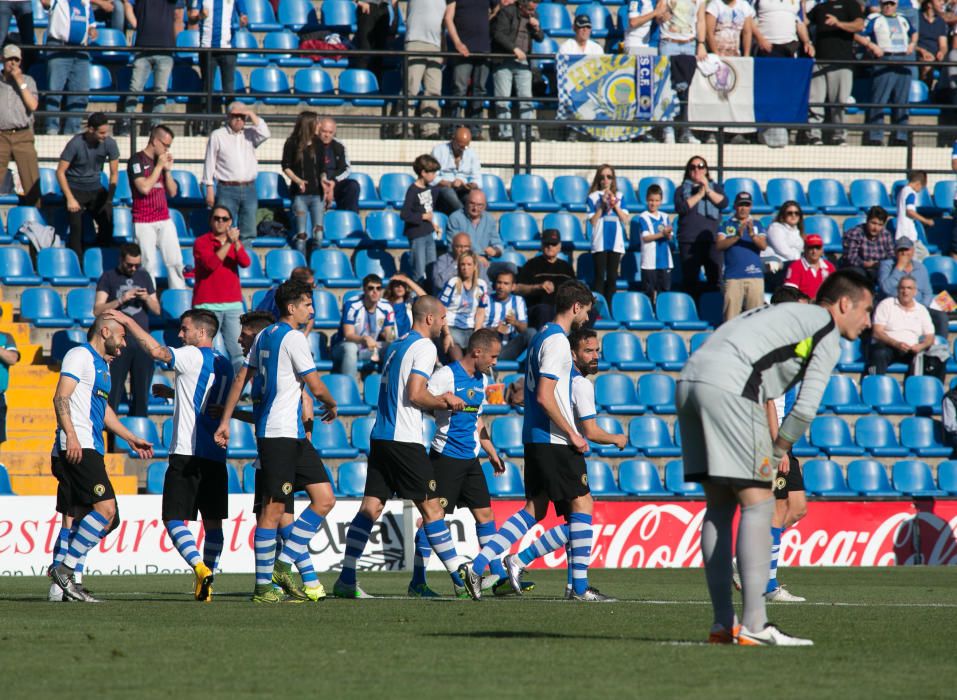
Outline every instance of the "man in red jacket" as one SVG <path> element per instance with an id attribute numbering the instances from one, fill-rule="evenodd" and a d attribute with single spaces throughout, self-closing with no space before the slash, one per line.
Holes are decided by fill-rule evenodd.
<path id="1" fill-rule="evenodd" d="M 835 272 L 835 265 L 823 257 L 823 240 L 821 236 L 816 234 L 810 234 L 805 237 L 804 253 L 801 258 L 791 263 L 787 270 L 784 285 L 794 287 L 808 296 L 811 300 L 815 299 L 819 288 L 827 277 Z"/>
<path id="2" fill-rule="evenodd" d="M 218 204 L 213 207 L 210 219 L 211 231 L 197 238 L 194 244 L 195 280 L 193 299 L 193 308 L 206 309 L 215 314 L 219 322 L 219 334 L 222 338 L 236 373 L 243 366 L 243 353 L 238 341 L 240 333 L 240 317 L 244 310 L 238 269 L 250 266 L 251 260 L 240 239 L 240 231 L 233 223 L 231 212 L 224 206 Z"/>

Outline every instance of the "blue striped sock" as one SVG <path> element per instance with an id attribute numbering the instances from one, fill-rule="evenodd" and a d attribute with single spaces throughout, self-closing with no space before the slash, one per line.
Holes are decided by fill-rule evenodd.
<path id="1" fill-rule="evenodd" d="M 304 554 L 308 552 L 308 544 L 323 522 L 324 517 L 307 507 L 293 525 L 291 533 L 285 541 L 278 558 L 280 562 L 290 566 Z"/>
<path id="2" fill-rule="evenodd" d="M 770 593 L 780 586 L 777 579 L 777 564 L 781 545 L 781 541 L 784 528 L 771 527 L 771 531 L 772 541 L 770 567 L 769 574 L 769 580 L 765 592 Z"/>
<path id="3" fill-rule="evenodd" d="M 213 572 L 217 571 L 219 568 L 220 559 L 224 545 L 224 534 L 222 528 L 206 529 L 205 534 L 203 556 L 203 560 L 206 566 Z"/>
<path id="4" fill-rule="evenodd" d="M 79 524 L 75 535 L 71 540 L 68 552 L 64 559 L 63 564 L 70 569 L 75 569 L 79 560 L 100 541 L 108 523 L 107 519 L 98 512 L 93 510 L 85 516 Z"/>
<path id="5" fill-rule="evenodd" d="M 171 520 L 166 522 L 166 528 L 176 549 L 191 567 L 195 568 L 202 560 L 194 539 L 184 521 L 180 520 Z"/>
<path id="6" fill-rule="evenodd" d="M 66 527 L 61 527 L 59 531 L 57 539 L 54 544 L 52 566 L 55 567 L 62 563 L 68 551 L 71 535 L 71 529 Z"/>
<path id="7" fill-rule="evenodd" d="M 544 533 L 536 540 L 522 551 L 518 553 L 518 558 L 524 566 L 528 566 L 536 559 L 544 556 L 549 553 L 557 550 L 565 545 L 568 540 L 568 527 L 565 523 L 551 529 Z"/>
<path id="8" fill-rule="evenodd" d="M 275 556 L 277 531 L 273 528 L 265 528 L 256 526 L 254 540 L 255 551 L 256 573 L 255 581 L 257 586 L 262 586 L 271 584 Z"/>
<path id="9" fill-rule="evenodd" d="M 493 520 L 485 523 L 476 523 L 476 531 L 480 550 L 486 546 L 497 533 L 497 529 Z M 497 576 L 503 580 L 507 578 L 507 574 L 502 563 L 501 559 L 496 558 L 489 562 L 490 573 Z"/>
<path id="10" fill-rule="evenodd" d="M 85 561 L 89 553 L 89 549 L 77 559 L 77 562 L 74 568 L 74 578 L 77 583 L 81 583 L 85 567 Z M 106 536 L 108 529 L 105 526 L 98 536 L 101 541 Z"/>
<path id="11" fill-rule="evenodd" d="M 342 583 L 348 586 L 354 586 L 356 582 L 356 572 L 357 560 L 361 557 L 371 533 L 373 521 L 363 514 L 359 512 L 353 520 L 347 533 L 346 542 L 346 549 L 339 578 Z"/>
<path id="12" fill-rule="evenodd" d="M 490 560 L 498 558 L 508 551 L 514 543 L 518 541 L 535 523 L 535 518 L 523 509 L 509 518 L 481 551 L 473 561 L 472 568 L 475 573 L 482 575 Z"/>
<path id="13" fill-rule="evenodd" d="M 318 582 L 318 576 L 315 570 L 310 553 L 307 548 L 295 562 L 295 564 L 300 574 L 304 585 L 308 587 L 314 587 Z"/>
<path id="14" fill-rule="evenodd" d="M 412 586 L 424 585 L 427 583 L 426 572 L 428 562 L 432 553 L 432 549 L 427 536 L 423 527 L 417 529 L 414 541 L 414 563 L 413 574 L 411 582 Z"/>
<path id="15" fill-rule="evenodd" d="M 588 569 L 590 560 L 592 541 L 592 515 L 583 513 L 572 513 L 569 518 L 569 537 L 570 557 L 572 572 L 572 583 L 575 594 L 582 595 L 588 587 Z"/>
<path id="16" fill-rule="evenodd" d="M 457 554 L 451 534 L 444 519 L 422 525 L 423 529 L 433 550 L 438 556 L 449 573 L 453 575 L 453 579 L 457 578 L 456 568 L 465 560 Z"/>

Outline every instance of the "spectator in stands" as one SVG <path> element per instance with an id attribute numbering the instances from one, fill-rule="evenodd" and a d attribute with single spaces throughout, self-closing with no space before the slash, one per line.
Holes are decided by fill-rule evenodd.
<path id="1" fill-rule="evenodd" d="M 488 58 L 472 54 L 486 54 L 491 51 L 490 28 L 490 13 L 500 5 L 495 0 L 453 0 L 447 4 L 444 16 L 444 23 L 451 46 L 458 54 L 453 63 L 453 119 L 468 120 L 463 124 L 471 130 L 473 140 L 479 141 L 484 140 L 481 126 L 474 120 L 481 118 L 490 68 Z"/>
<path id="2" fill-rule="evenodd" d="M 575 35 L 561 44 L 558 51 L 558 55 L 583 55 L 587 56 L 602 55 L 604 51 L 601 45 L 591 39 L 592 31 L 592 25 L 591 18 L 586 14 L 576 14 L 573 23 Z"/>
<path id="3" fill-rule="evenodd" d="M 923 226 L 930 227 L 934 225 L 934 220 L 920 214 L 917 209 L 917 195 L 926 187 L 927 175 L 924 171 L 915 170 L 907 172 L 907 184 L 898 192 L 897 203 L 896 234 L 897 239 L 904 237 L 910 238 L 914 243 L 915 257 L 919 262 L 929 255 L 928 249 L 919 238 L 915 222 L 920 222 Z"/>
<path id="4" fill-rule="evenodd" d="M 855 0 L 826 0 L 815 5 L 808 13 L 808 25 L 813 29 L 815 58 L 817 62 L 812 75 L 809 98 L 811 104 L 808 121 L 812 124 L 820 124 L 825 119 L 825 109 L 821 103 L 845 105 L 849 102 L 853 83 L 853 67 L 846 64 L 832 64 L 831 61 L 854 61 L 854 35 L 865 27 L 864 16 L 860 3 Z M 843 106 L 827 107 L 827 119 L 829 123 L 840 124 L 844 122 L 845 112 Z M 823 145 L 822 130 L 812 128 L 808 133 L 808 143 L 812 145 Z M 846 130 L 840 129 L 830 132 L 833 145 L 844 145 L 846 141 Z"/>
<path id="5" fill-rule="evenodd" d="M 891 122 L 899 126 L 908 124 L 908 112 L 906 108 L 909 98 L 911 72 L 908 66 L 894 65 L 894 62 L 911 60 L 917 41 L 916 27 L 912 28 L 906 19 L 898 14 L 896 0 L 880 0 L 881 14 L 868 17 L 866 25 L 860 34 L 855 35 L 855 40 L 862 44 L 873 57 L 884 61 L 886 65 L 875 66 L 872 73 L 870 102 L 881 106 L 868 108 L 866 122 L 870 124 L 883 124 L 885 105 L 892 105 Z M 863 140 L 861 145 L 883 146 L 883 131 L 871 130 Z M 888 144 L 894 146 L 907 145 L 907 133 L 898 129 Z"/>
<path id="6" fill-rule="evenodd" d="M 7 407 L 5 397 L 5 393 L 9 385 L 9 368 L 16 364 L 20 359 L 20 354 L 13 336 L 6 332 L 0 332 L 0 445 L 7 440 L 6 427 Z"/>
<path id="7" fill-rule="evenodd" d="M 211 231 L 197 238 L 193 247 L 195 263 L 195 281 L 193 293 L 193 308 L 203 308 L 213 312 L 219 322 L 219 333 L 224 343 L 236 373 L 242 367 L 243 353 L 238 340 L 240 333 L 240 317 L 244 310 L 243 298 L 238 269 L 248 267 L 251 261 L 241 239 L 240 230 L 233 225 L 234 218 L 229 208 L 225 205 L 218 203 L 213 205 L 210 217 Z"/>
<path id="8" fill-rule="evenodd" d="M 671 249 L 673 230 L 667 216 L 658 211 L 663 199 L 662 187 L 654 183 L 646 189 L 646 210 L 639 215 L 639 231 L 641 246 L 641 280 L 642 290 L 654 304 L 656 300 L 658 292 L 669 291 L 671 287 L 671 271 L 673 264 Z"/>
<path id="9" fill-rule="evenodd" d="M 200 48 L 231 49 L 233 17 L 237 17 L 240 28 L 248 25 L 248 17 L 242 11 L 244 7 L 243 3 L 236 4 L 235 0 L 188 0 L 189 4 L 188 18 L 190 23 L 199 22 Z M 234 99 L 237 53 L 211 51 L 200 55 L 200 69 L 205 94 L 214 96 L 206 106 L 212 113 L 219 113 L 226 101 Z M 218 67 L 221 78 L 221 90 L 214 90 L 214 77 Z M 204 123 L 199 133 L 206 135 L 209 130 L 208 123 Z"/>
<path id="10" fill-rule="evenodd" d="M 865 223 L 853 227 L 843 234 L 843 254 L 840 262 L 842 267 L 855 267 L 869 278 L 876 287 L 880 261 L 895 259 L 894 235 L 885 227 L 889 215 L 882 207 L 874 206 L 867 211 Z"/>
<path id="11" fill-rule="evenodd" d="M 16 163 L 23 192 L 19 202 L 26 206 L 37 206 L 40 197 L 38 156 L 35 147 L 34 122 L 34 113 L 39 107 L 38 91 L 34 79 L 22 71 L 22 51 L 16 44 L 7 44 L 3 49 L 3 69 L 0 81 L 0 172 L 5 172 L 11 160 Z M 22 3 L 0 2 L 0 14 L 5 6 L 25 4 L 30 7 L 30 2 Z"/>
<path id="12" fill-rule="evenodd" d="M 707 43 L 710 52 L 720 56 L 749 56 L 751 52 L 754 10 L 746 0 L 709 0 L 706 9 L 706 20 Z"/>
<path id="13" fill-rule="evenodd" d="M 407 190 L 400 215 L 405 224 L 404 233 L 410 244 L 410 261 L 412 266 L 413 278 L 418 284 L 424 284 L 430 269 L 436 262 L 436 250 L 435 237 L 442 231 L 434 216 L 434 190 L 430 187 L 436 177 L 440 167 L 438 162 L 430 154 L 419 155 L 413 163 L 413 169 L 417 178 Z"/>
<path id="14" fill-rule="evenodd" d="M 707 57 L 706 41 L 705 0 L 659 0 L 658 10 L 660 15 L 657 20 L 660 30 L 659 55 L 668 57 L 681 56 L 694 56 L 699 60 L 703 60 Z M 687 122 L 687 102 L 691 76 L 679 79 L 673 72 L 672 83 L 680 103 L 679 112 L 675 121 Z M 689 129 L 684 128 L 678 139 L 683 143 L 700 143 Z M 666 143 L 675 143 L 674 127 L 665 127 L 663 136 Z"/>
<path id="15" fill-rule="evenodd" d="M 437 296 L 445 287 L 447 282 L 457 274 L 458 267 L 457 262 L 461 255 L 472 251 L 472 243 L 467 233 L 459 232 L 454 235 L 448 250 L 436 259 L 431 271 L 431 288 Z M 480 276 L 484 272 L 480 270 Z"/>
<path id="16" fill-rule="evenodd" d="M 888 367 L 895 362 L 905 362 L 912 366 L 908 373 L 912 373 L 913 361 L 918 355 L 932 346 L 935 341 L 934 326 L 926 307 L 916 301 L 917 287 L 915 279 L 907 274 L 900 278 L 896 296 L 889 297 L 880 302 L 875 310 L 872 329 L 873 341 L 869 350 L 866 374 L 871 375 L 879 375 L 886 374 Z"/>
<path id="17" fill-rule="evenodd" d="M 575 279 L 574 270 L 569 262 L 559 257 L 561 250 L 561 241 L 558 229 L 546 229 L 542 232 L 541 243 L 541 254 L 529 260 L 520 268 L 514 293 L 524 297 L 528 309 L 529 325 L 535 329 L 539 329 L 554 317 L 555 307 L 555 291 L 563 282 Z"/>
<path id="18" fill-rule="evenodd" d="M 666 5 L 655 0 L 631 0 L 628 4 L 628 27 L 622 27 L 624 35 L 622 46 L 627 55 L 655 55 L 658 51 L 650 42 L 652 33 L 655 27 L 655 22 L 664 16 Z"/>
<path id="19" fill-rule="evenodd" d="M 377 274 L 369 274 L 362 281 L 363 294 L 344 306 L 340 328 L 333 340 L 332 357 L 334 372 L 356 377 L 358 373 L 358 364 L 360 360 L 376 364 L 385 358 L 388 345 L 396 338 L 395 331 L 396 324 L 394 310 L 390 303 L 382 299 L 383 287 L 382 279 Z"/>
<path id="20" fill-rule="evenodd" d="M 451 358 L 456 361 L 461 359 L 469 338 L 475 329 L 484 327 L 488 308 L 488 285 L 479 277 L 478 260 L 473 252 L 465 252 L 457 258 L 457 275 L 447 282 L 439 297 L 440 301 L 448 309 L 446 323 L 452 337 L 452 346 L 445 348 Z"/>
<path id="21" fill-rule="evenodd" d="M 598 167 L 590 187 L 587 203 L 591 228 L 591 250 L 595 275 L 594 290 L 605 297 L 609 305 L 616 290 L 620 262 L 625 250 L 625 228 L 630 220 L 629 212 L 621 207 L 621 200 L 617 187 L 617 177 L 613 166 L 603 164 Z"/>
<path id="22" fill-rule="evenodd" d="M 787 269 L 784 285 L 794 287 L 811 299 L 816 299 L 818 290 L 826 278 L 836 270 L 835 265 L 823 257 L 823 239 L 817 233 L 806 236 L 803 254 L 800 259 L 791 262 Z"/>
<path id="23" fill-rule="evenodd" d="M 885 259 L 880 262 L 878 276 L 878 290 L 883 297 L 893 297 L 897 292 L 901 278 L 908 275 L 914 278 L 917 289 L 916 301 L 928 308 L 937 335 L 947 337 L 949 322 L 948 313 L 931 307 L 935 296 L 933 292 L 928 271 L 924 265 L 915 259 L 915 248 L 912 240 L 906 237 L 895 240 L 895 259 Z"/>
<path id="24" fill-rule="evenodd" d="M 408 0 L 406 18 L 405 51 L 432 54 L 409 57 L 406 81 L 406 95 L 413 97 L 418 95 L 421 87 L 423 95 L 415 104 L 415 116 L 421 118 L 415 128 L 415 135 L 420 138 L 430 139 L 439 137 L 439 130 L 434 121 L 439 115 L 439 101 L 442 91 L 442 73 L 443 57 L 436 55 L 442 51 L 443 35 L 442 25 L 447 4 L 445 0 Z"/>
<path id="25" fill-rule="evenodd" d="M 56 46 L 84 46 L 97 38 L 97 30 L 93 23 L 91 5 L 112 11 L 113 5 L 112 0 L 74 0 L 70 2 L 54 2 L 50 0 L 40 0 L 44 7 L 50 10 L 49 25 L 47 32 L 46 47 L 53 47 L 47 57 L 47 76 L 48 90 L 45 101 L 45 109 L 49 112 L 60 112 L 65 97 L 59 91 L 65 90 L 76 93 L 65 98 L 65 112 L 82 113 L 87 110 L 91 61 L 88 53 L 80 51 L 66 53 L 54 51 Z M 75 134 L 82 129 L 81 116 L 72 116 L 64 119 L 63 134 Z M 60 116 L 46 117 L 45 132 L 49 135 L 60 134 Z"/>
<path id="26" fill-rule="evenodd" d="M 686 165 L 682 183 L 675 192 L 675 210 L 677 214 L 677 236 L 682 268 L 682 277 L 685 291 L 697 298 L 703 292 L 717 289 L 719 268 L 713 248 L 721 216 L 721 210 L 728 205 L 728 200 L 721 185 L 710 178 L 707 162 L 700 156 L 693 156 Z M 699 273 L 703 266 L 707 282 L 703 287 L 699 281 Z"/>
<path id="27" fill-rule="evenodd" d="M 493 80 L 496 103 L 496 119 L 507 120 L 512 118 L 512 105 L 511 98 L 513 90 L 519 101 L 518 106 L 519 118 L 523 120 L 522 137 L 528 136 L 533 142 L 539 139 L 538 128 L 531 125 L 536 116 L 532 99 L 532 71 L 526 55 L 531 52 L 532 41 L 543 41 L 544 35 L 535 12 L 538 4 L 537 0 L 518 0 L 514 3 L 501 5 L 491 24 L 493 53 L 511 54 L 511 57 L 497 61 L 493 68 Z M 500 121 L 497 127 L 498 140 L 512 140 L 512 125 Z"/>
<path id="28" fill-rule="evenodd" d="M 300 113 L 290 136 L 284 143 L 281 164 L 282 171 L 290 180 L 293 197 L 292 205 L 296 229 L 290 237 L 290 246 L 307 256 L 322 244 L 325 201 L 321 183 L 321 170 L 317 153 L 319 120 L 317 112 L 307 110 Z M 310 216 L 312 221 L 311 237 L 307 230 L 307 221 Z"/>
<path id="29" fill-rule="evenodd" d="M 398 13 L 398 0 L 359 0 L 357 4 L 357 29 L 352 39 L 358 52 L 381 51 L 387 49 L 389 40 L 394 34 L 391 12 Z M 360 55 L 356 56 L 353 63 L 356 68 L 369 70 L 378 76 L 382 75 L 383 60 L 381 56 Z"/>
<path id="30" fill-rule="evenodd" d="M 271 136 L 268 125 L 248 106 L 236 101 L 230 104 L 225 125 L 211 133 L 207 143 L 202 180 L 206 190 L 206 203 L 210 208 L 216 203 L 228 207 L 240 231 L 243 242 L 248 246 L 256 235 L 256 218 L 258 207 L 256 184 L 258 165 L 256 149 Z"/>
<path id="31" fill-rule="evenodd" d="M 494 329 L 498 332 L 502 347 L 499 356 L 499 360 L 516 360 L 527 346 L 530 338 L 526 303 L 522 297 L 514 294 L 515 282 L 515 275 L 511 270 L 501 269 L 495 277 L 494 293 L 489 295 L 488 310 L 485 326 Z"/>
<path id="32" fill-rule="evenodd" d="M 330 208 L 334 202 L 338 210 L 359 211 L 360 186 L 357 181 L 350 179 L 351 167 L 344 144 L 335 138 L 337 127 L 336 123 L 332 118 L 327 117 L 320 119 L 318 135 L 320 143 L 317 148 L 325 207 Z"/>
<path id="33" fill-rule="evenodd" d="M 799 203 L 790 199 L 782 204 L 774 220 L 769 226 L 767 235 L 769 247 L 780 260 L 786 262 L 799 260 L 803 254 L 805 245 L 804 236 L 804 215 Z"/>
<path id="34" fill-rule="evenodd" d="M 281 315 L 275 300 L 275 296 L 279 285 L 278 283 L 267 290 L 254 310 L 259 311 L 264 311 L 272 314 L 274 318 L 278 319 Z M 311 288 L 315 288 L 315 281 L 313 272 L 309 267 L 301 266 L 297 266 L 290 273 L 289 280 L 298 282 L 306 285 Z M 314 327 L 314 314 L 305 325 L 300 328 L 303 334 L 307 336 L 311 333 Z"/>
<path id="35" fill-rule="evenodd" d="M 166 93 L 173 67 L 173 56 L 168 53 L 158 53 L 156 49 L 174 47 L 176 38 L 175 23 L 176 3 L 165 0 L 115 0 L 123 6 L 127 22 L 136 32 L 133 46 L 142 50 L 135 54 L 129 88 L 131 93 L 142 93 L 149 76 L 153 77 L 153 96 L 149 98 L 144 96 L 143 113 L 162 113 L 166 107 Z M 123 112 L 134 112 L 138 97 L 134 96 L 123 99 Z M 116 130 L 117 135 L 126 135 L 130 127 L 130 120 L 122 120 Z M 150 129 L 160 124 L 159 116 L 150 119 Z"/>
<path id="36" fill-rule="evenodd" d="M 948 25 L 938 12 L 938 6 L 942 7 L 940 0 L 923 0 L 920 5 L 921 14 L 919 18 L 918 41 L 916 49 L 916 58 L 921 61 L 928 62 L 939 62 L 943 61 L 948 52 L 948 36 L 950 32 Z M 933 81 L 932 72 L 933 66 L 921 66 L 920 71 L 920 78 L 931 87 Z"/>
<path id="37" fill-rule="evenodd" d="M 487 198 L 481 189 L 471 189 L 465 198 L 465 207 L 451 215 L 448 222 L 448 231 L 467 233 L 470 243 L 470 248 L 479 256 L 480 272 L 484 280 L 489 281 L 488 272 L 492 265 L 489 259 L 503 255 L 504 246 L 498 228 L 498 223 L 487 211 Z M 514 273 L 518 268 L 511 267 Z"/>
<path id="38" fill-rule="evenodd" d="M 33 4 L 31 0 L 5 0 L 0 2 L 0 46 L 7 46 L 11 17 L 16 17 L 17 30 L 20 40 L 20 45 L 31 47 L 35 44 L 35 29 L 33 13 Z M 23 70 L 28 70 L 32 61 L 34 52 L 30 49 L 25 55 L 21 56 Z"/>
<path id="39" fill-rule="evenodd" d="M 391 278 L 388 286 L 383 295 L 386 301 L 392 305 L 395 316 L 395 338 L 402 339 L 411 330 L 412 322 L 412 305 L 415 299 L 426 294 L 425 290 L 405 275 L 401 273 L 396 273 Z"/>
<path id="40" fill-rule="evenodd" d="M 723 316 L 725 322 L 745 311 L 762 306 L 764 302 L 764 280 L 761 253 L 767 246 L 766 237 L 759 223 L 751 216 L 752 198 L 751 193 L 742 191 L 737 194 L 734 201 L 734 214 L 723 222 L 717 234 L 715 249 L 724 253 L 724 295 Z"/>
<path id="41" fill-rule="evenodd" d="M 432 155 L 440 165 L 437 184 L 435 186 L 435 205 L 437 210 L 449 215 L 461 210 L 469 193 L 481 187 L 481 165 L 478 157 L 470 147 L 472 138 L 471 131 L 465 127 L 458 127 L 450 141 L 436 145 L 432 151 Z"/>
<path id="42" fill-rule="evenodd" d="M 179 187 L 172 176 L 173 158 L 170 150 L 174 136 L 171 129 L 163 125 L 158 125 L 151 130 L 150 138 L 144 150 L 133 155 L 128 164 L 127 171 L 132 193 L 132 216 L 136 238 L 142 250 L 144 267 L 154 278 L 158 276 L 158 257 L 162 255 L 167 271 L 169 289 L 186 289 L 183 273 L 183 260 L 176 228 L 170 216 L 167 197 L 175 197 Z"/>
<path id="43" fill-rule="evenodd" d="M 63 192 L 69 216 L 69 233 L 68 246 L 76 252 L 79 259 L 83 260 L 83 212 L 87 211 L 92 215 L 97 231 L 96 246 L 107 247 L 112 243 L 112 199 L 117 183 L 119 150 L 115 141 L 110 135 L 110 128 L 105 115 L 100 111 L 89 116 L 86 130 L 70 139 L 60 156 L 56 173 L 57 179 Z M 109 162 L 110 171 L 107 190 L 102 187 L 100 176 L 105 162 Z"/>
<path id="44" fill-rule="evenodd" d="M 118 310 L 131 318 L 144 330 L 149 331 L 148 313 L 158 316 L 161 311 L 153 279 L 143 265 L 140 246 L 134 243 L 125 243 L 120 248 L 120 261 L 115 269 L 105 270 L 97 282 L 94 303 L 92 311 L 95 317 L 107 311 Z M 108 403 L 115 412 L 126 394 L 126 379 L 130 377 L 129 416 L 147 416 L 150 386 L 153 373 L 153 361 L 151 355 L 136 343 L 129 343 L 110 364 L 111 386 Z"/>

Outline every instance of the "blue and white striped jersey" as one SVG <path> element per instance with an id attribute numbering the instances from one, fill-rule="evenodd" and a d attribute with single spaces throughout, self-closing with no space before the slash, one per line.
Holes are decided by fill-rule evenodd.
<path id="1" fill-rule="evenodd" d="M 434 343 L 413 329 L 405 338 L 392 343 L 389 347 L 383 368 L 377 407 L 376 420 L 371 433 L 371 439 L 392 441 L 424 445 L 424 425 L 422 411 L 411 402 L 407 395 L 407 384 L 412 374 L 418 374 L 429 380 L 437 362 L 437 351 Z"/>
<path id="2" fill-rule="evenodd" d="M 369 336 L 376 339 L 385 328 L 396 326 L 394 307 L 388 302 L 381 299 L 374 309 L 370 311 L 365 307 L 362 297 L 358 297 L 345 306 L 337 337 L 340 341 L 344 338 L 343 326 L 347 324 L 353 325 L 356 333 L 361 336 Z"/>
<path id="3" fill-rule="evenodd" d="M 101 454 L 105 453 L 103 436 L 105 412 L 111 385 L 111 378 L 108 365 L 102 356 L 89 344 L 85 343 L 68 351 L 61 364 L 61 376 L 67 376 L 79 382 L 70 397 L 70 414 L 81 449 L 93 449 Z M 66 433 L 58 427 L 56 433 L 55 451 L 66 452 Z"/>
<path id="4" fill-rule="evenodd" d="M 639 219 L 639 235 L 641 239 L 641 270 L 672 269 L 673 263 L 669 241 L 665 239 L 660 239 L 648 242 L 643 241 L 644 236 L 658 233 L 663 226 L 667 226 L 669 222 L 667 215 L 660 212 L 653 214 L 647 211 L 640 214 Z"/>
<path id="5" fill-rule="evenodd" d="M 496 328 L 500 323 L 505 321 L 506 315 L 511 312 L 516 321 L 528 323 L 527 307 L 524 298 L 513 294 L 504 300 L 499 300 L 496 296 L 488 295 L 488 313 L 484 327 Z M 507 333 L 498 335 L 503 343 L 511 339 L 515 333 L 515 328 L 507 324 Z"/>
<path id="6" fill-rule="evenodd" d="M 263 379 L 261 400 L 253 404 L 257 438 L 305 438 L 305 432 L 301 417 L 302 377 L 317 369 L 305 335 L 285 323 L 276 323 L 264 330 L 258 337 L 244 365 L 257 370 Z"/>
<path id="7" fill-rule="evenodd" d="M 211 348 L 185 347 L 170 349 L 172 356 L 170 364 L 175 373 L 175 401 L 173 419 L 173 429 L 169 450 L 171 454 L 190 455 L 219 462 L 226 461 L 226 449 L 218 446 L 213 437 L 220 421 L 208 415 L 209 406 L 223 405 L 233 379 L 233 372 L 231 361 Z"/>
<path id="8" fill-rule="evenodd" d="M 600 209 L 603 215 L 592 228 L 592 252 L 616 252 L 621 254 L 625 253 L 624 229 L 621 221 L 616 211 L 608 206 L 604 199 L 602 192 L 596 191 L 589 194 L 587 201 L 589 220 Z M 617 197 L 623 196 L 619 192 Z M 627 210 L 622 209 L 627 215 Z"/>
<path id="9" fill-rule="evenodd" d="M 465 289 L 460 278 L 456 276 L 450 279 L 446 284 L 439 298 L 440 302 L 447 308 L 447 324 L 450 328 L 475 329 L 475 317 L 477 310 L 488 306 L 488 292 L 487 283 L 479 278 L 477 284 L 470 290 Z"/>
<path id="10" fill-rule="evenodd" d="M 595 418 L 597 413 L 596 409 L 594 385 L 573 366 L 572 371 L 572 405 L 576 421 L 575 425 L 579 432 L 583 432 L 581 426 L 584 421 Z"/>
<path id="11" fill-rule="evenodd" d="M 74 45 L 88 45 L 88 31 L 92 18 L 90 0 L 53 0 L 49 13 L 48 37 L 67 44 Z"/>
<path id="12" fill-rule="evenodd" d="M 231 47 L 232 29 L 232 23 L 234 12 L 238 23 L 239 16 L 247 14 L 244 0 L 190 0 L 189 10 L 206 10 L 207 16 L 200 23 L 200 47 L 227 48 Z"/>
<path id="13" fill-rule="evenodd" d="M 478 373 L 470 376 L 458 361 L 435 371 L 428 383 L 428 389 L 432 395 L 439 396 L 449 391 L 465 401 L 465 411 L 454 412 L 446 410 L 435 412 L 436 430 L 431 447 L 437 452 L 445 456 L 457 459 L 471 459 L 478 456 L 480 447 L 479 438 L 478 417 L 483 411 L 489 376 Z"/>
<path id="14" fill-rule="evenodd" d="M 563 329 L 555 323 L 547 323 L 533 339 L 528 352 L 528 360 L 525 379 L 525 414 L 523 426 L 523 439 L 524 443 L 569 444 L 568 436 L 553 423 L 535 398 L 539 380 L 544 377 L 556 380 L 555 396 L 560 412 L 571 427 L 575 425 L 572 403 L 571 376 L 573 365 L 569 343 Z"/>

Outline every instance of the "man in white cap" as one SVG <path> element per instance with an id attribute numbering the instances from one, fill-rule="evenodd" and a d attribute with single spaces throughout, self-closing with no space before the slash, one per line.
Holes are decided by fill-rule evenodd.
<path id="1" fill-rule="evenodd" d="M 34 145 L 33 114 L 39 105 L 37 86 L 33 78 L 21 71 L 22 57 L 21 50 L 18 45 L 8 44 L 3 49 L 3 66 L 0 84 L 0 172 L 5 172 L 11 160 L 16 163 L 23 191 L 19 204 L 35 207 L 39 199 L 39 170 L 37 153 Z"/>

